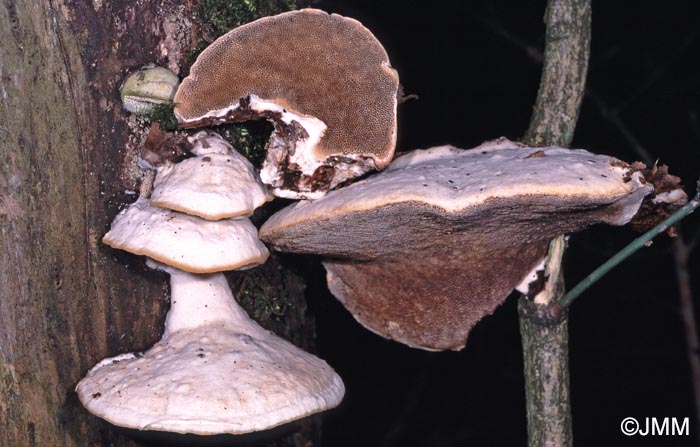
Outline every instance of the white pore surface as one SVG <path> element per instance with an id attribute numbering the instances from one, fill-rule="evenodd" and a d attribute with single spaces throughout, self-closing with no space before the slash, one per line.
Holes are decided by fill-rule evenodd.
<path id="1" fill-rule="evenodd" d="M 297 164 L 305 175 L 311 175 L 320 164 L 314 150 L 324 133 L 327 127 L 324 122 L 310 115 L 297 114 L 287 110 L 282 106 L 272 101 L 262 99 L 251 93 L 250 97 L 250 108 L 258 113 L 269 111 L 280 113 L 282 122 L 289 125 L 294 121 L 298 122 L 308 134 L 308 138 L 297 142 L 295 152 L 291 157 L 290 161 Z M 186 120 L 180 119 L 184 123 L 200 120 L 206 118 L 221 118 L 240 107 L 240 102 L 221 109 L 213 110 L 202 116 Z M 271 184 L 279 175 L 276 165 L 263 166 L 261 177 L 264 183 Z"/>
<path id="2" fill-rule="evenodd" d="M 627 183 L 624 179 L 629 169 L 614 164 L 622 164 L 613 157 L 593 154 L 584 150 L 572 150 L 555 147 L 543 148 L 531 148 L 502 138 L 469 150 L 446 146 L 413 151 L 394 160 L 387 169 L 364 180 L 331 192 L 319 200 L 298 202 L 273 215 L 263 226 L 263 231 L 271 231 L 307 221 L 369 210 L 396 203 L 414 202 L 442 208 L 446 213 L 457 213 L 467 208 L 484 203 L 488 199 L 530 195 L 543 195 L 563 197 L 584 197 L 592 200 L 621 197 L 641 188 L 652 190 L 652 185 L 643 185 L 639 179 L 641 174 L 635 173 Z M 630 206 L 630 215 L 622 216 L 619 224 L 625 223 L 638 209 Z"/>
<path id="3" fill-rule="evenodd" d="M 116 216 L 109 231 L 102 240 L 105 244 L 140 255 L 145 255 L 163 263 L 194 273 L 208 273 L 250 267 L 263 263 L 269 255 L 267 248 L 258 238 L 257 228 L 246 218 L 228 219 L 211 221 L 169 210 L 150 206 L 148 199 L 140 198 Z"/>
<path id="4" fill-rule="evenodd" d="M 687 195 L 681 188 L 667 192 L 658 194 L 652 199 L 652 203 L 656 204 L 663 203 L 673 203 L 682 204 L 687 203 Z"/>
<path id="5" fill-rule="evenodd" d="M 167 318 L 164 338 L 143 354 L 127 354 L 104 360 L 92 369 L 76 388 L 80 400 L 90 412 L 116 425 L 143 430 L 155 430 L 206 435 L 220 433 L 238 434 L 267 429 L 338 405 L 344 394 L 344 386 L 339 376 L 323 361 L 258 326 L 236 303 L 223 274 L 195 275 L 171 270 L 172 308 Z"/>
<path id="6" fill-rule="evenodd" d="M 151 205 L 171 209 L 211 220 L 250 215 L 267 200 L 268 196 L 265 186 L 261 183 L 253 165 L 236 151 L 226 154 L 213 153 L 186 159 L 178 163 L 161 167 L 156 174 L 153 191 L 151 195 Z"/>
<path id="7" fill-rule="evenodd" d="M 284 140 L 282 144 L 276 145 L 268 144 L 266 157 L 260 171 L 260 178 L 263 183 L 270 186 L 274 196 L 293 199 L 316 199 L 324 196 L 327 191 L 297 191 L 283 187 L 285 171 L 280 165 L 280 161 L 286 159 L 289 150 L 289 159 L 284 162 L 285 166 L 294 165 L 305 176 L 312 176 L 319 167 L 327 163 L 328 156 L 319 156 L 317 147 L 327 128 L 326 124 L 321 120 L 313 116 L 293 112 L 274 102 L 250 94 L 250 108 L 259 113 L 271 111 L 280 114 L 280 120 L 287 125 L 297 122 L 308 134 L 307 138 L 291 142 Z M 376 165 L 373 159 L 358 154 L 342 154 L 346 162 L 340 161 L 333 163 L 335 171 L 330 189 L 345 181 L 376 169 Z M 202 116 L 186 120 L 178 118 L 184 123 L 200 120 L 206 118 L 221 118 L 240 107 L 240 102 L 221 109 L 213 110 Z"/>
<path id="8" fill-rule="evenodd" d="M 260 171 L 260 177 L 263 183 L 272 187 L 273 194 L 278 197 L 294 199 L 322 197 L 326 191 L 297 191 L 283 187 L 285 171 L 279 164 L 280 160 L 287 157 L 286 153 L 276 153 L 280 151 L 289 151 L 285 166 L 294 165 L 305 176 L 312 176 L 319 167 L 326 163 L 327 157 L 319 155 L 316 149 L 327 127 L 324 122 L 313 116 L 294 113 L 273 102 L 250 95 L 250 105 L 252 109 L 258 112 L 272 111 L 281 114 L 281 121 L 288 125 L 296 121 L 308 134 L 307 138 L 289 142 L 285 141 L 283 145 L 274 145 L 268 144 L 266 157 Z M 350 163 L 350 168 L 344 177 L 353 177 L 360 174 L 354 171 L 363 168 Z M 343 166 L 338 166 L 336 170 L 342 170 Z M 339 173 L 339 179 L 343 177 L 343 173 Z M 354 158 L 352 155 L 348 156 L 343 156 L 347 158 Z"/>
<path id="9" fill-rule="evenodd" d="M 281 121 L 288 125 L 295 121 L 308 133 L 308 138 L 297 141 L 294 153 L 290 155 L 289 161 L 299 166 L 303 174 L 307 175 L 311 175 L 325 159 L 320 160 L 315 150 L 327 127 L 324 122 L 317 118 L 309 115 L 298 114 L 288 110 L 274 102 L 268 101 L 260 98 L 255 95 L 250 95 L 250 106 L 252 110 L 261 113 L 267 111 L 273 111 L 281 114 Z M 261 177 L 266 184 L 268 176 L 273 176 L 268 179 L 276 177 L 276 167 L 272 166 L 267 167 L 263 166 L 261 173 Z"/>

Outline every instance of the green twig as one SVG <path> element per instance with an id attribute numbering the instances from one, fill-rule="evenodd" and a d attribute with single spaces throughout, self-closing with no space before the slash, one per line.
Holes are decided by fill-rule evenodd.
<path id="1" fill-rule="evenodd" d="M 640 249 L 646 246 L 648 242 L 658 235 L 664 232 L 673 225 L 693 212 L 700 204 L 700 179 L 698 182 L 698 191 L 695 197 L 691 201 L 676 212 L 660 223 L 629 244 L 606 262 L 596 269 L 561 298 L 559 302 L 561 307 L 567 307 L 579 296 L 593 284 L 608 272 L 627 258 Z"/>

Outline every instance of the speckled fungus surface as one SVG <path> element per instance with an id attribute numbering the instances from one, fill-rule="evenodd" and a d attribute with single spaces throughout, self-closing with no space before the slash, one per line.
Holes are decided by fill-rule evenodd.
<path id="1" fill-rule="evenodd" d="M 208 273 L 253 267 L 264 262 L 269 255 L 267 248 L 259 241 L 256 227 L 246 218 L 211 221 L 161 208 L 152 206 L 147 199 L 140 198 L 115 217 L 108 233 L 103 238 L 103 242 L 112 247 L 140 255 L 145 255 L 163 263 L 194 273 Z"/>
<path id="2" fill-rule="evenodd" d="M 77 386 L 77 393 L 84 406 L 93 413 L 116 425 L 143 430 L 155 430 L 206 435 L 220 433 L 245 433 L 267 429 L 339 405 L 344 393 L 344 386 L 337 374 L 323 361 L 258 326 L 237 304 L 223 274 L 197 275 L 162 266 L 171 276 L 171 310 L 167 315 L 164 337 L 145 353 L 128 354 L 106 359 L 97 364 Z"/>
<path id="3" fill-rule="evenodd" d="M 171 308 L 166 319 L 166 329 L 162 339 L 145 353 L 125 354 L 103 360 L 92 369 L 76 388 L 80 400 L 89 411 L 114 424 L 131 428 L 201 434 L 229 433 L 236 434 L 267 429 L 339 405 L 344 393 L 344 387 L 340 378 L 325 362 L 303 351 L 257 325 L 237 304 L 222 273 L 198 274 L 186 272 L 175 266 L 197 273 L 247 268 L 263 263 L 269 253 L 257 237 L 257 231 L 247 218 L 227 219 L 213 221 L 151 206 L 148 199 L 141 198 L 118 215 L 104 239 L 107 244 L 135 253 L 152 256 L 163 262 L 149 261 L 150 266 L 169 272 L 171 279 Z"/>
<path id="4" fill-rule="evenodd" d="M 551 237 L 580 230 L 597 223 L 623 224 L 633 217 L 643 198 L 654 189 L 630 166 L 612 157 L 554 147 L 530 148 L 501 138 L 468 151 L 447 146 L 413 152 L 398 158 L 384 171 L 313 201 L 298 202 L 273 215 L 260 229 L 260 238 L 282 251 L 324 255 L 329 289 L 364 326 L 381 335 L 415 347 L 431 350 L 462 349 L 471 328 L 484 316 L 493 312 L 542 260 Z"/>
<path id="5" fill-rule="evenodd" d="M 341 183 L 369 171 L 386 167 L 392 159 L 396 137 L 396 115 L 398 75 L 391 67 L 386 52 L 371 32 L 355 20 L 313 9 L 304 9 L 261 19 L 239 27 L 218 39 L 200 55 L 175 95 L 175 114 L 182 127 L 193 127 L 263 118 L 273 121 L 274 130 L 267 147 L 267 155 L 261 170 L 261 178 L 278 196 L 294 198 L 315 198 Z"/>
<path id="6" fill-rule="evenodd" d="M 256 171 L 252 164 L 236 151 L 219 135 L 201 132 L 189 138 L 192 147 L 190 151 L 196 156 L 176 163 L 171 163 L 158 167 L 150 203 L 157 207 L 166 208 L 197 216 L 208 220 L 212 220 L 251 215 L 255 209 L 271 198 L 266 188 L 260 181 Z"/>

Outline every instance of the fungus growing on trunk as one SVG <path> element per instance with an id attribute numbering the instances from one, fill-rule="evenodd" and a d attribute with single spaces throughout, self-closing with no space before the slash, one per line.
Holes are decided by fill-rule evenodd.
<path id="1" fill-rule="evenodd" d="M 257 325 L 238 305 L 221 271 L 251 268 L 264 262 L 270 253 L 257 236 L 257 230 L 247 217 L 265 198 L 265 188 L 256 180 L 253 168 L 219 138 L 209 134 L 199 134 L 192 139 L 194 157 L 174 165 L 168 158 L 158 166 L 156 193 L 169 207 L 184 208 L 193 215 L 157 207 L 147 197 L 141 197 L 116 217 L 102 241 L 110 246 L 153 258 L 148 264 L 170 273 L 171 303 L 163 338 L 145 353 L 131 353 L 101 360 L 76 387 L 78 397 L 88 410 L 114 424 L 131 428 L 201 434 L 229 433 L 236 434 L 267 429 L 339 405 L 344 393 L 344 386 L 339 376 L 322 360 L 305 352 Z M 216 169 L 200 165 L 219 163 Z"/>
<path id="2" fill-rule="evenodd" d="M 203 126 L 265 118 L 275 125 L 267 147 L 267 155 L 261 170 L 262 181 L 272 187 L 275 195 L 292 198 L 316 198 L 343 182 L 372 170 L 385 168 L 392 158 L 396 139 L 396 115 L 398 75 L 391 67 L 386 52 L 371 32 L 355 20 L 313 9 L 304 9 L 261 19 L 234 29 L 217 40 L 201 53 L 175 95 L 175 114 L 182 128 Z"/>
<path id="3" fill-rule="evenodd" d="M 76 390 L 83 405 L 94 414 L 116 425 L 143 430 L 154 430 L 205 435 L 221 433 L 239 434 L 268 429 L 338 405 L 344 395 L 344 386 L 337 374 L 323 361 L 260 327 L 237 304 L 223 274 L 201 275 L 191 274 L 168 266 L 158 266 L 170 274 L 171 292 L 171 309 L 168 313 L 163 338 L 146 352 L 125 354 L 103 360 L 94 367 L 78 385 Z"/>
<path id="4" fill-rule="evenodd" d="M 152 206 L 148 199 L 140 198 L 115 217 L 110 230 L 103 238 L 103 242 L 112 247 L 140 255 L 144 255 L 166 264 L 194 273 L 210 273 L 252 267 L 265 262 L 269 255 L 267 248 L 259 241 L 256 227 L 247 218 L 227 219 L 212 221 L 162 208 Z"/>
<path id="5" fill-rule="evenodd" d="M 471 328 L 483 317 L 489 314 L 539 265 L 546 254 L 549 240 L 556 235 L 574 232 L 598 223 L 623 225 L 633 217 L 643 199 L 654 188 L 627 164 L 612 157 L 554 147 L 534 149 L 501 138 L 467 151 L 447 146 L 415 151 L 398 158 L 384 171 L 313 201 L 298 202 L 276 213 L 261 228 L 259 237 L 281 251 L 324 255 L 329 289 L 364 326 L 385 337 L 419 348 L 430 350 L 462 349 Z"/>
<path id="6" fill-rule="evenodd" d="M 158 168 L 151 197 L 151 205 L 174 210 L 212 220 L 252 215 L 255 209 L 271 198 L 266 188 L 261 182 L 253 165 L 235 150 L 220 136 L 212 133 L 201 132 L 187 139 L 192 145 L 190 151 L 196 157 L 186 159 L 174 164 L 168 163 Z"/>

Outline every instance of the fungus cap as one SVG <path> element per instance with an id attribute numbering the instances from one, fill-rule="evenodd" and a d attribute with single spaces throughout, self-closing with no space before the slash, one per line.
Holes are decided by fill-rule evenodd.
<path id="1" fill-rule="evenodd" d="M 211 220 L 252 215 L 255 209 L 267 201 L 270 197 L 265 186 L 261 183 L 255 169 L 250 162 L 241 155 L 220 137 L 201 132 L 193 138 L 194 145 L 192 151 L 196 156 L 174 164 L 167 164 L 158 168 L 151 197 L 151 205 L 169 209 Z"/>
<path id="2" fill-rule="evenodd" d="M 111 225 L 111 229 L 103 238 L 104 244 L 139 255 L 145 255 L 163 263 L 187 271 L 197 273 L 209 273 L 228 270 L 248 268 L 264 263 L 269 255 L 268 250 L 258 238 L 255 226 L 246 218 L 211 221 L 162 208 L 151 206 L 147 199 L 140 198 L 117 215 Z"/>
<path id="3" fill-rule="evenodd" d="M 344 386 L 339 376 L 322 360 L 298 348 L 261 327 L 247 316 L 236 302 L 223 274 L 197 275 L 166 268 L 171 275 L 171 308 L 166 321 L 166 331 L 162 340 L 144 353 L 121 355 L 103 360 L 91 369 L 76 389 L 81 402 L 92 413 L 116 425 L 143 430 L 154 430 L 206 435 L 220 433 L 238 434 L 268 429 L 338 405 L 344 395 Z"/>
<path id="4" fill-rule="evenodd" d="M 639 173 L 632 173 L 628 165 L 611 157 L 560 148 L 531 148 L 502 139 L 468 150 L 445 146 L 410 153 L 397 159 L 383 172 L 328 194 L 319 200 L 295 203 L 275 214 L 260 229 L 260 238 L 279 250 L 324 255 L 329 289 L 363 325 L 385 337 L 428 350 L 461 349 L 472 326 L 485 315 L 490 314 L 541 261 L 546 254 L 549 239 L 557 235 L 577 231 L 597 223 L 624 224 L 635 214 L 642 200 L 653 188 L 644 184 Z"/>
<path id="5" fill-rule="evenodd" d="M 267 148 L 267 156 L 261 171 L 262 181 L 273 187 L 276 195 L 288 197 L 318 197 L 338 184 L 371 170 L 384 168 L 391 160 L 395 146 L 398 75 L 391 67 L 386 52 L 374 36 L 356 20 L 314 9 L 304 9 L 261 19 L 239 27 L 218 39 L 200 54 L 175 96 L 175 114 L 183 128 L 262 118 L 273 121 L 275 128 Z"/>

